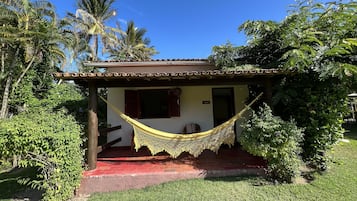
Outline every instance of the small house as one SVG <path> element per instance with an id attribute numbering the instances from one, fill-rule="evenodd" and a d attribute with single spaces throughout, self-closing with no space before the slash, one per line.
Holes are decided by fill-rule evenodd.
<path id="1" fill-rule="evenodd" d="M 272 86 L 276 80 L 282 77 L 285 73 L 277 69 L 231 70 L 223 70 L 218 68 L 212 63 L 205 59 L 165 59 L 136 62 L 132 61 L 102 61 L 85 63 L 85 65 L 103 69 L 96 73 L 56 73 L 55 77 L 66 80 L 73 80 L 78 84 L 89 88 L 88 157 L 89 169 L 95 169 L 98 133 L 97 104 L 97 88 L 108 88 L 107 101 L 129 116 L 153 128 L 172 133 L 193 133 L 208 130 L 224 122 L 242 109 L 250 97 L 250 86 L 260 87 L 264 93 L 264 101 L 270 104 L 272 95 Z M 132 126 L 119 117 L 109 106 L 107 112 L 107 123 L 111 126 L 121 125 L 121 129 L 115 130 L 109 133 L 108 138 L 109 143 L 121 137 L 121 141 L 110 145 L 115 146 L 132 146 L 133 130 Z M 241 131 L 238 120 L 235 127 L 237 137 Z"/>

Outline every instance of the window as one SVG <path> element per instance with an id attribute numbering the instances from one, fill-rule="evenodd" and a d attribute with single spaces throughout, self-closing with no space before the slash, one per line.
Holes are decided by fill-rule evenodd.
<path id="1" fill-rule="evenodd" d="M 125 90 L 125 113 L 131 117 L 136 118 L 167 118 L 171 117 L 180 116 L 180 106 L 179 101 L 180 89 L 156 89 L 152 90 Z"/>
<path id="2" fill-rule="evenodd" d="M 169 116 L 168 94 L 166 90 L 145 90 L 143 91 L 139 91 L 140 107 L 141 114 L 141 118 L 168 118 Z"/>

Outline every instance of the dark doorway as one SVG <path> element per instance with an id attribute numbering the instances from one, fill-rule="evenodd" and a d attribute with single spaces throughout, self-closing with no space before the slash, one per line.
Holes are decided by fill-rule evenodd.
<path id="1" fill-rule="evenodd" d="M 235 112 L 234 101 L 234 92 L 233 88 L 213 88 L 212 90 L 213 110 L 214 122 L 214 126 L 220 125 L 222 123 L 226 121 L 233 116 L 234 116 Z"/>

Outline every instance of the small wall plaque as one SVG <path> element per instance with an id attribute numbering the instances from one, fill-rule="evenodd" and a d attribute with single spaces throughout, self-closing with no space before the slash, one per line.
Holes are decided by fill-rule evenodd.
<path id="1" fill-rule="evenodd" d="M 204 100 L 203 99 L 202 104 L 210 104 L 210 101 L 208 100 Z"/>

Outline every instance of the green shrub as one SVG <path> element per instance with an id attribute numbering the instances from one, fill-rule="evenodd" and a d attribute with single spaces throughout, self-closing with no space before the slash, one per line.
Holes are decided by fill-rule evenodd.
<path id="1" fill-rule="evenodd" d="M 0 121 L 0 154 L 5 158 L 9 158 L 15 155 L 21 158 L 19 162 L 20 166 L 25 167 L 37 167 L 38 171 L 37 180 L 23 180 L 22 182 L 30 185 L 30 186 L 44 191 L 43 200 L 66 200 L 72 196 L 75 189 L 79 185 L 82 169 L 83 154 L 80 148 L 82 141 L 80 137 L 81 131 L 80 127 L 72 116 L 68 115 L 62 111 L 54 111 L 39 108 L 32 110 L 25 112 L 19 114 L 10 119 Z"/>
<path id="2" fill-rule="evenodd" d="M 296 121 L 297 125 L 305 128 L 305 133 L 302 145 L 303 152 L 302 155 L 304 161 L 311 167 L 321 171 L 326 170 L 327 166 L 327 157 L 325 153 L 342 137 L 344 131 L 342 127 L 343 117 L 347 110 L 347 91 L 349 87 L 342 81 L 335 78 L 330 78 L 322 81 L 317 73 L 310 72 L 305 74 L 298 74 L 293 77 L 287 78 L 281 83 L 274 98 L 275 105 L 275 112 L 285 120 L 292 118 Z"/>
<path id="3" fill-rule="evenodd" d="M 11 168 L 12 164 L 11 163 L 8 159 L 0 158 L 0 173 L 3 171 L 5 171 Z"/>
<path id="4" fill-rule="evenodd" d="M 279 117 L 273 116 L 270 107 L 265 104 L 262 106 L 257 113 L 253 112 L 252 116 L 242 124 L 243 130 L 239 140 L 244 149 L 253 155 L 260 156 L 267 160 L 268 164 L 268 170 L 267 172 L 271 179 L 281 182 L 292 182 L 299 172 L 299 167 L 301 163 L 299 155 L 301 151 L 299 144 L 303 136 L 303 129 L 298 128 L 293 121 L 288 122 L 281 119 Z"/>

